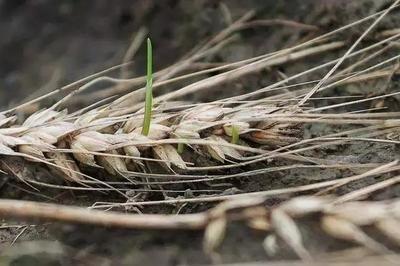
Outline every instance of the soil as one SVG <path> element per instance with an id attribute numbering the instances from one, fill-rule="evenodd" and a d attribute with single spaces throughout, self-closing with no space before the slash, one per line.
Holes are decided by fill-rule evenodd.
<path id="1" fill-rule="evenodd" d="M 256 19 L 288 19 L 320 27 L 318 32 L 327 32 L 385 8 L 392 1 L 374 0 L 347 1 L 343 0 L 254 0 L 242 1 L 238 0 L 222 1 L 202 0 L 190 1 L 181 0 L 95 1 L 51 1 L 1 0 L 0 5 L 0 62 L 0 88 L 0 105 L 5 109 L 30 97 L 39 89 L 41 94 L 121 62 L 134 32 L 144 25 L 148 28 L 154 47 L 156 69 L 161 69 L 173 63 L 201 41 L 225 28 L 227 24 L 221 10 L 227 5 L 234 19 L 252 9 L 256 10 Z M 202 246 L 203 231 L 172 231 L 126 230 L 66 224 L 3 220 L 5 226 L 17 224 L 21 227 L 4 228 L 0 226 L 0 263 L 15 265 L 199 265 L 218 262 L 231 263 L 286 259 L 296 259 L 295 255 L 288 249 L 273 257 L 267 255 L 262 246 L 265 232 L 252 230 L 240 223 L 229 225 L 227 236 L 218 252 L 218 259 L 205 255 Z M 229 62 L 251 57 L 293 45 L 309 33 L 293 28 L 280 26 L 248 28 L 238 34 L 238 39 L 209 60 L 213 62 Z M 359 170 L 315 169 L 297 169 L 259 175 L 238 180 L 228 180 L 239 191 L 259 191 L 311 183 L 316 181 L 340 178 L 355 174 Z M 249 91 L 279 80 L 279 72 L 289 76 L 307 69 L 319 62 L 336 58 L 339 53 L 331 52 L 326 54 L 273 68 L 219 87 L 214 92 L 189 96 L 187 100 L 208 100 Z M 303 155 L 337 161 L 353 163 L 381 163 L 400 159 L 399 147 L 394 144 L 356 142 L 349 144 L 325 147 Z M 0 198 L 26 199 L 86 206 L 96 201 L 112 201 L 116 195 L 91 194 L 47 189 L 36 193 L 11 176 L 0 176 Z M 313 219 L 301 223 L 307 248 L 314 254 L 346 248 L 350 245 L 326 238 L 316 230 Z M 360 94 L 368 95 L 384 84 L 377 82 L 343 86 L 327 93 L 322 96 Z M 142 209 L 143 213 L 175 213 L 179 208 L 181 213 L 190 213 L 209 209 L 213 204 L 196 204 L 188 206 L 155 206 Z M 348 125 L 339 127 L 322 124 L 306 124 L 304 137 L 308 138 L 357 127 Z M 135 57 L 135 62 L 130 70 L 132 76 L 144 74 L 145 51 L 142 46 Z M 400 186 L 394 186 L 373 195 L 373 199 L 385 199 L 400 196 Z M 395 28 L 400 22 L 395 13 L 379 24 L 378 30 Z M 26 164 L 30 174 L 36 179 L 49 178 L 49 174 L 33 164 Z M 358 37 L 366 27 L 362 26 L 344 32 L 342 39 L 351 40 Z M 389 107 L 388 111 L 399 111 L 400 105 L 396 98 L 390 98 L 385 102 Z M 364 179 L 362 183 L 343 188 L 338 194 L 360 187 L 373 180 Z M 370 103 L 346 107 L 341 110 L 352 111 L 371 107 Z M 283 165 L 279 160 L 251 166 L 255 168 Z M 333 100 L 312 101 L 315 106 L 324 106 L 333 102 Z M 398 91 L 398 83 L 395 76 L 389 90 Z M 1 250 L 6 250 L 10 256 L 1 258 Z M 285 198 L 271 199 L 271 206 Z M 319 78 L 321 72 L 308 77 L 307 79 Z M 161 195 L 148 195 L 149 199 L 157 199 Z M 166 87 L 162 92 L 174 90 L 176 87 Z M 179 186 L 183 190 L 194 187 Z M 239 170 L 251 170 L 247 167 Z"/>

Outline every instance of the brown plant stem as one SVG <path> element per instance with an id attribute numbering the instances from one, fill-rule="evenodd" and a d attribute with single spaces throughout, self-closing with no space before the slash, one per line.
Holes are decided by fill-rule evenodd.
<path id="1" fill-rule="evenodd" d="M 208 213 L 176 215 L 146 214 L 142 215 L 136 214 L 128 214 L 112 212 L 106 212 L 88 209 L 81 207 L 77 207 L 20 200 L 0 199 L 0 217 L 9 218 L 35 219 L 86 224 L 101 226 L 143 229 L 201 229 L 206 226 L 208 219 Z"/>

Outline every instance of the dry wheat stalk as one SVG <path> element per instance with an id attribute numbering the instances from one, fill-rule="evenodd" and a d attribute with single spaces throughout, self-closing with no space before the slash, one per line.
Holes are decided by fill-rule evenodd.
<path id="1" fill-rule="evenodd" d="M 33 114 L 20 125 L 14 124 L 14 117 L 4 117 L 0 120 L 1 154 L 8 156 L 20 156 L 28 160 L 45 163 L 66 179 L 72 181 L 83 181 L 87 176 L 80 171 L 79 165 L 104 168 L 109 174 L 124 176 L 137 176 L 142 170 L 144 160 L 153 160 L 159 162 L 163 167 L 172 172 L 176 169 L 186 170 L 188 166 L 178 151 L 177 143 L 185 143 L 198 154 L 211 158 L 220 163 L 222 167 L 229 166 L 231 161 L 250 163 L 258 158 L 248 154 L 260 154 L 262 160 L 272 158 L 269 152 L 259 147 L 283 147 L 287 148 L 301 144 L 302 123 L 311 122 L 341 124 L 347 123 L 346 117 L 350 123 L 375 124 L 385 127 L 397 127 L 396 120 L 384 120 L 389 114 L 344 114 L 318 115 L 304 112 L 298 107 L 270 105 L 259 105 L 243 108 L 239 105 L 235 107 L 225 107 L 220 104 L 204 104 L 177 111 L 165 111 L 160 107 L 155 112 L 149 136 L 140 135 L 143 116 L 141 111 L 122 117 L 110 117 L 99 108 L 78 115 L 46 109 Z M 296 159 L 285 154 L 299 152 L 299 149 L 280 153 L 279 149 L 271 155 Z M 234 128 L 239 137 L 238 145 L 230 143 Z M 320 138 L 328 145 L 341 142 L 346 139 L 328 142 L 329 138 Z M 361 118 L 357 122 L 352 118 Z M 247 143 L 252 143 L 252 148 Z"/>
<path id="2" fill-rule="evenodd" d="M 373 252 L 381 254 L 392 254 L 390 250 L 382 244 L 368 235 L 362 228 L 373 227 L 394 244 L 400 245 L 400 203 L 398 199 L 382 201 L 351 201 L 334 204 L 335 197 L 300 196 L 282 203 L 275 207 L 269 208 L 264 206 L 264 197 L 248 197 L 224 202 L 209 211 L 197 214 L 181 215 L 127 214 L 89 210 L 85 208 L 16 200 L 0 200 L 0 215 L 4 217 L 10 217 L 28 219 L 40 219 L 54 221 L 89 224 L 113 227 L 159 229 L 205 229 L 204 247 L 207 252 L 214 252 L 223 241 L 229 221 L 243 221 L 253 229 L 264 231 L 268 234 L 263 244 L 267 253 L 272 256 L 279 250 L 281 245 L 285 243 L 295 251 L 301 259 L 309 260 L 313 258 L 303 243 L 301 233 L 298 228 L 298 224 L 306 222 L 308 217 L 317 217 L 321 228 L 324 233 L 334 238 L 355 243 L 365 247 Z"/>
<path id="3" fill-rule="evenodd" d="M 187 164 L 177 150 L 176 143 L 185 143 L 198 154 L 215 159 L 223 168 L 237 165 L 228 163 L 232 160 L 239 162 L 250 163 L 258 157 L 245 155 L 261 153 L 261 160 L 272 158 L 267 150 L 259 149 L 263 146 L 287 148 L 308 142 L 301 141 L 302 123 L 311 122 L 340 124 L 347 123 L 374 124 L 384 128 L 398 128 L 398 121 L 388 118 L 397 117 L 398 113 L 358 114 L 313 114 L 291 105 L 283 107 L 278 104 L 261 104 L 248 107 L 244 104 L 233 107 L 225 107 L 221 104 L 211 103 L 188 108 L 164 108 L 169 104 L 161 105 L 155 110 L 149 135 L 145 137 L 140 134 L 143 117 L 142 111 L 114 118 L 105 108 L 96 108 L 91 111 L 68 114 L 64 111 L 58 112 L 51 109 L 46 109 L 30 115 L 21 125 L 15 124 L 15 116 L 7 117 L 3 115 L 0 120 L 1 154 L 8 156 L 20 156 L 28 160 L 45 163 L 67 180 L 80 182 L 89 177 L 80 171 L 79 164 L 88 166 L 105 168 L 111 175 L 129 176 L 134 171 L 142 172 L 143 161 L 150 160 L 158 161 L 161 165 L 169 170 L 178 169 L 188 169 Z M 238 145 L 229 143 L 233 132 L 234 128 L 240 137 Z M 274 153 L 276 155 L 293 159 L 284 153 Z M 343 141 L 339 140 L 326 143 L 330 145 Z M 293 154 L 301 150 L 288 151 Z M 321 141 L 330 140 L 322 137 Z M 253 143 L 250 148 L 247 143 Z M 70 156 L 71 152 L 75 160 Z"/>
<path id="4" fill-rule="evenodd" d="M 70 152 L 78 163 L 84 165 L 103 168 L 112 175 L 127 175 L 130 169 L 135 169 L 141 165 L 141 161 L 147 159 L 156 159 L 165 167 L 171 171 L 173 167 L 181 169 L 186 169 L 186 163 L 178 152 L 175 143 L 186 143 L 198 153 L 212 158 L 222 163 L 228 160 L 244 160 L 244 152 L 262 152 L 262 150 L 249 147 L 245 141 L 271 146 L 286 145 L 298 141 L 301 134 L 301 123 L 291 122 L 286 123 L 268 122 L 268 115 L 275 113 L 295 113 L 301 110 L 272 106 L 255 106 L 247 109 L 233 108 L 225 108 L 221 105 L 208 104 L 175 112 L 155 112 L 148 137 L 140 134 L 143 118 L 141 111 L 125 117 L 109 117 L 103 114 L 102 110 L 95 109 L 77 116 L 48 109 L 43 110 L 31 115 L 20 125 L 14 124 L 15 117 L 3 117 L 0 121 L 0 140 L 1 154 L 8 156 L 20 156 L 32 161 L 42 162 L 57 170 L 66 180 L 77 181 L 84 179 L 84 175 L 80 171 L 78 165 L 69 154 Z M 240 145 L 230 143 L 234 128 L 240 138 Z M 152 144 L 150 143 L 168 139 L 172 141 L 163 144 Z"/>
<path id="5" fill-rule="evenodd" d="M 310 260 L 311 256 L 303 244 L 302 237 L 297 225 L 299 217 L 304 221 L 304 217 L 318 217 L 321 228 L 327 235 L 338 239 L 352 242 L 363 246 L 374 252 L 386 254 L 393 253 L 387 247 L 370 237 L 362 228 L 369 226 L 374 228 L 395 244 L 400 245 L 399 231 L 400 225 L 399 200 L 377 201 L 353 201 L 333 204 L 334 198 L 328 197 L 303 196 L 294 198 L 271 209 L 260 208 L 260 198 L 256 199 L 244 198 L 237 201 L 228 201 L 211 210 L 211 221 L 235 219 L 244 219 L 251 228 L 270 232 L 264 242 L 264 247 L 269 255 L 273 256 L 279 248 L 279 239 L 287 244 L 301 259 Z M 205 245 L 210 250 L 215 250 L 222 241 L 220 237 L 225 234 L 226 226 L 214 226 L 215 222 L 209 222 L 205 236 Z M 240 209 L 240 215 L 236 212 L 231 212 Z"/>

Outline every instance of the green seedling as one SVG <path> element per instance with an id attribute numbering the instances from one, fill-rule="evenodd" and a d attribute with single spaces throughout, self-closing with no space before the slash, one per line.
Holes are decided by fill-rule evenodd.
<path id="1" fill-rule="evenodd" d="M 237 127 L 232 125 L 231 134 L 232 134 L 231 139 L 231 143 L 233 144 L 237 144 L 239 140 L 239 133 Z"/>
<path id="2" fill-rule="evenodd" d="M 152 86 L 153 77 L 152 76 L 152 65 L 153 61 L 152 56 L 152 46 L 151 41 L 148 37 L 147 42 L 147 68 L 146 83 L 145 104 L 145 109 L 143 125 L 142 130 L 142 135 L 143 135 L 147 136 L 149 134 L 151 121 L 153 103 Z"/>
<path id="3" fill-rule="evenodd" d="M 180 155 L 181 154 L 183 153 L 185 144 L 183 143 L 178 143 L 177 147 L 177 151 Z"/>

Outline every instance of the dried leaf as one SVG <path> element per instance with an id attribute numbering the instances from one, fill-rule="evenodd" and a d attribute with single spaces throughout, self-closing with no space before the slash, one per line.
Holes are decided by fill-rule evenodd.
<path id="1" fill-rule="evenodd" d="M 341 218 L 336 217 L 331 215 L 327 215 L 322 218 L 321 225 L 322 228 L 326 233 L 335 238 L 349 241 L 357 243 L 362 245 L 374 251 L 379 252 L 387 252 L 387 248 L 377 242 L 364 233 L 360 228 L 352 223 Z"/>
<path id="2" fill-rule="evenodd" d="M 206 148 L 208 154 L 213 158 L 223 163 L 225 161 L 225 157 L 224 153 L 220 147 L 216 145 L 207 145 Z"/>
<path id="3" fill-rule="evenodd" d="M 141 135 L 137 135 L 139 134 L 135 133 L 131 132 L 133 133 L 129 133 L 129 140 L 127 143 L 128 145 L 129 141 L 148 142 L 151 141 L 148 137 Z M 146 144 L 144 145 L 135 145 L 139 152 L 143 152 L 147 150 L 153 146 L 155 145 Z"/>
<path id="4" fill-rule="evenodd" d="M 97 118 L 99 117 L 100 113 L 98 109 L 94 109 L 79 115 L 76 120 L 75 123 L 77 126 L 81 126 L 86 127 L 90 125 L 93 125 L 93 121 L 98 120 Z"/>
<path id="5" fill-rule="evenodd" d="M 105 151 L 109 149 L 111 145 L 106 139 L 106 137 L 102 134 L 98 132 L 94 131 L 87 131 L 75 136 L 73 142 L 79 143 L 80 146 L 89 151 L 97 152 L 101 151 Z"/>
<path id="6" fill-rule="evenodd" d="M 21 144 L 24 145 L 29 145 L 33 146 L 40 151 L 45 152 L 54 150 L 55 148 L 54 146 L 50 144 L 45 142 L 39 138 L 29 135 L 25 135 L 19 138 L 26 143 L 28 144 Z"/>
<path id="7" fill-rule="evenodd" d="M 168 170 L 172 170 L 171 167 L 171 163 L 169 160 L 169 158 L 166 150 L 164 147 L 164 145 L 157 145 L 153 147 L 152 148 L 155 158 L 157 158 L 163 161 L 162 163 L 161 161 L 161 165 L 167 169 Z"/>
<path id="8" fill-rule="evenodd" d="M 186 165 L 182 158 L 177 151 L 175 147 L 169 144 L 165 144 L 167 145 L 158 145 L 153 147 L 153 150 L 156 158 L 158 158 L 164 162 L 160 163 L 169 170 L 171 170 L 171 164 L 177 166 L 177 167 L 182 169 L 186 169 Z"/>
<path id="9" fill-rule="evenodd" d="M 276 255 L 276 254 L 279 250 L 279 247 L 277 241 L 276 235 L 272 234 L 270 234 L 264 239 L 263 243 L 263 247 L 267 254 L 267 255 L 272 257 Z"/>
<path id="10" fill-rule="evenodd" d="M 182 120 L 179 124 L 175 126 L 174 130 L 178 129 L 179 130 L 185 130 L 193 132 L 198 132 L 202 129 L 209 128 L 207 127 L 211 127 L 215 124 L 211 122 L 202 121 L 190 119 L 188 120 Z"/>
<path id="11" fill-rule="evenodd" d="M 400 219 L 400 200 L 395 200 L 395 201 L 391 203 L 388 207 L 388 212 L 390 212 L 390 215 L 394 216 L 395 218 Z"/>
<path id="12" fill-rule="evenodd" d="M 269 231 L 271 227 L 271 225 L 267 217 L 254 217 L 256 218 L 252 218 L 247 221 L 247 225 L 251 228 L 256 230 Z"/>
<path id="13" fill-rule="evenodd" d="M 5 155 L 15 155 L 15 151 L 1 143 L 0 144 L 0 154 Z"/>
<path id="14" fill-rule="evenodd" d="M 400 245 L 400 221 L 394 218 L 388 217 L 381 220 L 376 223 L 376 226 L 382 233 L 395 242 L 399 245 Z"/>
<path id="15" fill-rule="evenodd" d="M 82 163 L 86 165 L 97 167 L 98 166 L 95 160 L 95 158 L 93 154 L 92 154 L 86 149 L 80 143 L 76 141 L 72 141 L 70 145 L 72 150 L 73 150 L 73 155 L 75 159 Z"/>
<path id="16" fill-rule="evenodd" d="M 328 200 L 327 198 L 307 196 L 301 196 L 292 199 L 280 205 L 279 208 L 281 210 L 288 214 L 289 216 L 294 217 L 303 216 L 312 213 L 319 212 L 325 207 Z"/>
<path id="17" fill-rule="evenodd" d="M 235 149 L 231 147 L 221 145 L 216 147 L 224 154 L 224 159 L 225 157 L 225 155 L 232 158 L 239 160 L 243 158 L 243 157 L 240 153 L 240 152 Z M 223 138 L 219 136 L 213 135 L 208 138 L 209 139 L 213 141 L 218 142 L 222 144 L 227 144 L 230 142 L 228 142 Z"/>
<path id="18" fill-rule="evenodd" d="M 180 155 L 177 151 L 175 147 L 169 144 L 163 145 L 164 148 L 168 159 L 171 163 L 171 164 L 181 169 L 186 169 L 186 165 L 184 161 Z"/>
<path id="19" fill-rule="evenodd" d="M 261 116 L 261 118 L 263 118 L 267 115 L 281 108 L 274 106 L 252 106 L 254 107 L 249 107 L 245 109 L 242 109 L 232 115 L 230 119 L 239 121 L 244 120 L 250 120 L 254 119 L 255 121 L 259 121 Z"/>
<path id="20" fill-rule="evenodd" d="M 126 155 L 134 157 L 140 157 L 140 152 L 136 146 L 125 146 L 127 147 L 123 147 L 124 153 L 125 151 Z"/>
<path id="21" fill-rule="evenodd" d="M 271 223 L 275 231 L 276 235 L 286 242 L 301 259 L 306 260 L 310 260 L 311 256 L 310 255 L 303 245 L 302 240 L 301 234 L 298 228 L 292 218 L 284 212 L 278 209 L 274 209 L 271 214 Z"/>
<path id="22" fill-rule="evenodd" d="M 200 134 L 194 131 L 188 130 L 189 129 L 179 128 L 180 127 L 176 128 L 172 134 L 174 136 L 178 138 L 189 139 L 198 139 L 200 138 Z"/>
<path id="23" fill-rule="evenodd" d="M 266 130 L 258 130 L 256 131 L 250 132 L 247 137 L 249 139 L 254 142 L 261 144 L 266 144 L 276 146 L 282 146 L 291 144 L 300 141 L 300 138 L 296 137 L 288 136 Z"/>
<path id="24" fill-rule="evenodd" d="M 40 128 L 40 130 L 45 130 L 46 132 L 47 133 L 53 136 L 57 139 L 59 139 L 76 131 L 77 129 L 76 125 L 72 123 L 63 121 L 58 121 L 56 122 L 55 122 Z"/>
<path id="25" fill-rule="evenodd" d="M 127 120 L 125 124 L 124 123 L 123 132 L 125 133 L 129 133 L 133 131 L 138 128 L 142 127 L 143 123 L 143 115 L 140 117 L 134 116 Z"/>
<path id="26" fill-rule="evenodd" d="M 212 122 L 218 120 L 222 118 L 224 114 L 224 110 L 221 106 L 215 105 L 201 105 L 203 106 L 196 107 L 192 109 L 185 115 L 183 119 L 186 120 L 190 120 L 190 119 L 208 122 Z"/>
<path id="27" fill-rule="evenodd" d="M 225 216 L 222 216 L 210 221 L 205 230 L 204 234 L 203 247 L 206 253 L 210 254 L 214 252 L 221 244 L 224 240 L 226 231 L 227 223 Z"/>
<path id="28" fill-rule="evenodd" d="M 7 117 L 3 114 L 0 114 L 0 127 L 2 127 L 15 122 L 17 118 L 18 117 L 14 116 Z"/>
<path id="29" fill-rule="evenodd" d="M 227 201 L 225 201 L 219 204 L 214 208 L 210 211 L 210 215 L 214 217 L 217 217 L 225 215 L 225 213 L 231 210 L 236 209 L 240 209 L 244 208 L 257 206 L 263 203 L 266 200 L 262 197 L 253 196 L 251 197 L 247 197 L 237 198 Z M 265 209 L 264 207 L 264 211 L 266 211 Z"/>
<path id="30" fill-rule="evenodd" d="M 21 153 L 29 155 L 33 157 L 37 157 L 39 159 L 44 160 L 46 159 L 42 151 L 35 146 L 31 145 L 19 145 L 18 147 L 18 151 Z M 40 162 L 40 160 L 36 160 L 32 158 L 26 158 L 26 160 L 36 162 Z"/>
<path id="31" fill-rule="evenodd" d="M 28 131 L 29 129 L 30 128 L 19 126 L 15 126 L 17 127 L 4 128 L 0 128 L 0 134 L 3 135 L 21 135 Z"/>
<path id="32" fill-rule="evenodd" d="M 83 176 L 78 173 L 80 173 L 80 169 L 79 168 L 75 162 L 69 155 L 65 153 L 56 152 L 52 152 L 46 154 L 47 159 L 48 158 L 53 160 L 51 162 L 61 167 L 57 167 L 51 166 L 50 169 L 55 172 L 62 177 L 68 180 L 73 181 L 78 181 L 83 180 Z"/>
<path id="33" fill-rule="evenodd" d="M 360 202 L 346 202 L 339 205 L 335 205 L 331 208 L 327 209 L 326 212 L 335 216 L 336 217 L 346 220 L 356 225 L 360 226 L 369 225 L 387 216 L 387 211 L 386 204 L 379 202 L 364 202 L 358 201 Z"/>
<path id="34" fill-rule="evenodd" d="M 157 124 L 151 124 L 149 133 L 147 136 L 148 139 L 155 140 L 159 140 L 164 139 L 168 137 L 172 130 L 171 128 L 163 125 Z M 142 130 L 142 127 L 138 127 L 140 128 L 136 128 L 133 132 L 139 134 L 141 134 Z"/>
<path id="35" fill-rule="evenodd" d="M 66 112 L 65 111 L 61 112 L 59 112 L 49 109 L 45 109 L 40 111 L 39 111 L 31 115 L 24 121 L 22 125 L 24 126 L 31 127 L 40 126 L 44 124 L 45 123 L 60 117 L 65 116 Z"/>
<path id="36" fill-rule="evenodd" d="M 258 122 L 256 127 L 260 129 L 268 129 L 276 132 L 285 131 L 287 130 L 285 129 L 293 129 L 301 125 L 301 123 L 291 122 L 283 122 L 269 121 L 269 119 L 265 119 L 259 122 Z M 291 106 L 293 107 L 287 108 L 272 107 L 270 113 L 277 114 L 292 116 L 294 114 L 303 112 L 302 111 L 302 109 L 296 106 Z"/>
<path id="37" fill-rule="evenodd" d="M 37 131 L 33 131 L 29 132 L 23 136 L 24 139 L 28 138 L 26 137 L 28 136 L 34 139 L 36 139 L 44 142 L 45 143 L 50 144 L 54 144 L 57 142 L 57 138 L 48 133 L 44 131 L 36 130 Z"/>
<path id="38" fill-rule="evenodd" d="M 8 147 L 15 147 L 16 145 L 29 144 L 29 142 L 21 138 L 11 136 L 3 135 L 0 134 L 0 143 L 1 143 Z"/>
<path id="39" fill-rule="evenodd" d="M 96 156 L 99 164 L 105 168 L 107 172 L 113 175 L 118 175 L 118 174 L 122 175 L 128 171 L 125 163 L 123 159 L 119 157 L 115 156 L 109 156 L 103 155 L 105 156 Z M 114 150 L 106 152 L 112 154 L 119 155 L 117 151 Z"/>

